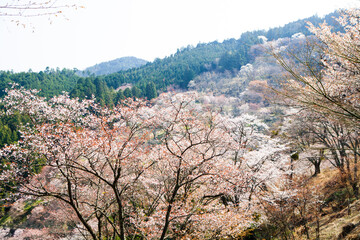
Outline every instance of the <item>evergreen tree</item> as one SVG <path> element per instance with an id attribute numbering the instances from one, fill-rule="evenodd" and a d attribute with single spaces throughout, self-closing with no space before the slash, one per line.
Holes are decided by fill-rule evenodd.
<path id="1" fill-rule="evenodd" d="M 146 87 L 146 97 L 149 101 L 150 100 L 157 97 L 156 87 L 154 83 L 152 82 L 151 82 L 147 84 Z"/>
<path id="2" fill-rule="evenodd" d="M 140 98 L 142 97 L 142 93 L 141 91 L 138 87 L 134 86 L 133 86 L 131 90 L 132 92 L 133 97 L 136 98 Z"/>
<path id="3" fill-rule="evenodd" d="M 115 104 L 119 104 L 121 101 L 125 99 L 125 97 L 123 92 L 120 88 L 119 90 L 116 94 L 114 101 Z"/>
<path id="4" fill-rule="evenodd" d="M 132 90 L 131 92 L 130 88 L 126 88 L 123 93 L 126 99 L 127 98 L 131 98 L 133 95 L 132 94 Z"/>
<path id="5" fill-rule="evenodd" d="M 195 76 L 195 75 L 194 71 L 189 68 L 187 68 L 184 73 L 183 77 L 183 81 L 180 83 L 180 87 L 186 89 L 187 89 L 187 87 L 189 83 Z"/>
<path id="6" fill-rule="evenodd" d="M 95 89 L 96 90 L 95 95 L 96 99 L 104 99 L 105 95 L 105 85 L 103 81 L 98 78 L 97 77 L 94 81 Z"/>

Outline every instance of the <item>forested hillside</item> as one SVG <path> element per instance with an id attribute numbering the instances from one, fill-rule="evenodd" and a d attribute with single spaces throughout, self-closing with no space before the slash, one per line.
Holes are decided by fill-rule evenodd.
<path id="1" fill-rule="evenodd" d="M 3 73 L 3 86 L 9 85 L 1 100 L 0 190 L 0 239 L 102 239 L 173 240 L 179 239 L 258 240 L 336 239 L 357 240 L 360 235 L 359 151 L 360 147 L 359 28 L 360 9 L 353 9 L 324 17 L 328 23 L 320 24 L 324 19 L 316 17 L 291 23 L 281 28 L 243 33 L 239 40 L 231 39 L 222 42 L 205 43 L 180 49 L 175 54 L 140 67 L 102 76 L 77 77 L 71 70 L 48 70 L 38 73 Z M 47 83 L 45 92 L 27 89 Z M 30 76 L 36 83 L 25 80 Z M 11 79 L 18 84 L 8 85 Z M 62 89 L 69 92 L 58 95 Z"/>
<path id="2" fill-rule="evenodd" d="M 6 71 L 0 71 L 0 97 L 4 95 L 4 89 L 10 87 L 9 83 L 16 83 L 28 89 L 39 89 L 41 96 L 49 97 L 61 94 L 64 91 L 69 93 L 71 97 L 77 97 L 81 99 L 90 98 L 94 96 L 101 105 L 113 106 L 126 98 L 131 97 L 152 99 L 162 92 L 172 89 L 194 89 L 198 90 L 203 86 L 213 86 L 214 93 L 224 93 L 230 96 L 239 96 L 246 88 L 249 82 L 254 79 L 241 77 L 246 71 L 246 67 L 238 74 L 240 69 L 249 63 L 254 63 L 262 50 L 258 51 L 254 46 L 263 42 L 265 38 L 269 40 L 289 37 L 300 32 L 308 36 L 307 21 L 317 25 L 325 20 L 338 30 L 340 26 L 332 19 L 339 13 L 333 13 L 321 18 L 316 16 L 290 23 L 282 27 L 273 28 L 266 31 L 255 31 L 243 33 L 239 39 L 230 39 L 223 42 L 200 43 L 196 46 L 186 46 L 170 56 L 150 62 L 140 67 L 101 76 L 79 77 L 76 70 L 58 69 L 46 69 L 37 73 L 32 71 L 17 73 Z M 2 135 L 0 145 L 17 140 L 15 132 L 17 131 L 16 125 L 9 126 L 6 119 L 2 119 L 3 125 L 1 129 Z M 206 82 L 198 83 L 203 76 Z M 131 84 L 126 87 L 118 88 L 126 84 Z M 113 61 L 105 64 L 112 65 Z M 212 79 L 210 75 L 217 76 Z M 99 64 L 97 68 L 103 65 Z M 193 87 L 196 82 L 196 88 Z M 225 80 L 226 84 L 222 84 Z M 215 91 L 214 86 L 217 86 Z"/>
<path id="3" fill-rule="evenodd" d="M 148 61 L 134 57 L 124 57 L 106 62 L 99 63 L 93 66 L 89 67 L 82 71 L 78 71 L 79 76 L 88 76 L 92 74 L 96 76 L 109 74 L 120 71 L 127 70 L 133 68 L 137 68 L 147 63 Z"/>
<path id="4" fill-rule="evenodd" d="M 169 85 L 177 86 L 186 89 L 190 80 L 204 72 L 215 70 L 219 71 L 234 70 L 238 70 L 244 65 L 253 61 L 253 57 L 249 51 L 252 45 L 260 43 L 262 41 L 258 36 L 264 36 L 269 40 L 273 40 L 279 38 L 290 37 L 295 34 L 300 32 L 306 35 L 310 33 L 307 28 L 309 22 L 317 25 L 325 20 L 334 26 L 337 31 L 340 27 L 332 18 L 338 14 L 334 13 L 321 18 L 315 16 L 287 24 L 282 27 L 273 28 L 266 31 L 255 31 L 243 33 L 239 39 L 229 39 L 221 43 L 217 42 L 205 43 L 198 44 L 197 46 L 190 46 L 180 49 L 174 54 L 163 59 L 158 59 L 140 68 L 121 72 L 105 76 L 104 79 L 108 86 L 116 88 L 122 84 L 128 82 L 140 85 L 150 81 L 154 82 L 158 90 L 165 91 Z"/>
<path id="5" fill-rule="evenodd" d="M 255 31 L 243 33 L 239 39 L 230 39 L 223 42 L 200 43 L 196 46 L 188 46 L 178 50 L 170 56 L 150 62 L 141 67 L 115 73 L 95 78 L 91 77 L 87 80 L 85 79 L 78 83 L 84 86 L 83 81 L 86 81 L 89 85 L 97 79 L 104 81 L 109 89 L 116 89 L 120 86 L 126 83 L 131 83 L 141 89 L 145 89 L 147 83 L 153 82 L 159 92 L 166 91 L 168 86 L 178 87 L 186 89 L 190 80 L 202 73 L 215 70 L 220 72 L 238 70 L 243 66 L 253 61 L 255 56 L 250 52 L 251 46 L 263 42 L 258 36 L 264 36 L 269 40 L 273 40 L 279 38 L 289 37 L 300 32 L 308 36 L 307 21 L 317 25 L 325 20 L 337 30 L 341 27 L 332 19 L 339 13 L 333 13 L 321 18 L 316 16 L 290 23 L 282 27 L 273 28 L 266 31 Z M 75 87 L 75 84 L 79 79 L 73 70 L 58 70 L 47 69 L 38 73 L 32 72 L 23 73 L 1 72 L 0 87 L 1 95 L 8 82 L 15 82 L 27 88 L 42 89 L 42 96 L 51 96 L 59 94 L 63 91 L 71 92 L 75 88 L 77 88 L 75 96 L 83 97 L 85 96 L 90 97 L 96 91 L 88 91 L 91 87 L 85 89 L 81 86 Z"/>
<path id="6" fill-rule="evenodd" d="M 69 92 L 73 89 L 80 77 L 76 75 L 76 70 L 60 69 L 53 70 L 55 69 L 46 68 L 44 71 L 34 72 L 30 70 L 27 72 L 16 73 L 9 71 L 0 71 L 0 96 L 4 96 L 4 89 L 9 88 L 11 83 L 15 83 L 28 89 L 36 89 L 41 90 L 41 95 L 48 97 L 58 95 L 64 91 Z"/>

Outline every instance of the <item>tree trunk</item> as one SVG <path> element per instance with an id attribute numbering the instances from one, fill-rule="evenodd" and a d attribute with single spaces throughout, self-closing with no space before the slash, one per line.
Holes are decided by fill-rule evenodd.
<path id="1" fill-rule="evenodd" d="M 320 224 L 319 215 L 318 217 L 319 213 L 317 213 L 316 218 L 316 240 L 320 240 Z"/>
<path id="2" fill-rule="evenodd" d="M 177 183 L 174 188 L 171 199 L 170 199 L 167 210 L 165 220 L 165 224 L 163 228 L 162 234 L 160 238 L 160 240 L 164 240 L 170 223 L 170 216 L 172 208 L 172 204 L 174 203 L 175 199 L 175 198 L 180 187 L 178 184 L 178 181 L 180 173 L 180 169 L 179 168 L 177 175 L 178 173 L 177 182 Z"/>
<path id="3" fill-rule="evenodd" d="M 121 197 L 115 183 L 112 187 L 115 194 L 117 205 L 118 203 L 118 216 L 119 220 L 120 240 L 124 240 L 126 239 L 125 236 L 124 222 L 123 206 Z"/>
<path id="4" fill-rule="evenodd" d="M 170 205 L 169 203 L 168 207 L 165 220 L 165 224 L 163 229 L 162 234 L 160 238 L 160 240 L 164 240 L 169 226 L 170 220 L 170 215 L 172 207 L 171 203 Z"/>
<path id="5" fill-rule="evenodd" d="M 315 168 L 315 171 L 313 175 L 314 177 L 318 175 L 319 173 L 320 175 L 321 169 L 320 167 L 321 161 L 315 161 L 317 162 L 313 162 L 315 163 L 313 164 Z"/>
<path id="6" fill-rule="evenodd" d="M 309 229 L 307 225 L 307 223 L 306 219 L 303 219 L 304 223 L 303 224 L 307 239 L 310 240 Z"/>
<path id="7" fill-rule="evenodd" d="M 352 187 L 353 193 L 357 200 L 358 198 L 359 200 L 359 187 L 357 181 L 355 181 L 352 183 Z"/>
<path id="8" fill-rule="evenodd" d="M 352 186 L 354 193 L 354 194 L 357 200 L 359 198 L 359 194 L 358 177 L 358 165 L 357 167 L 358 161 L 358 155 L 357 151 L 359 143 L 358 140 L 356 140 L 355 145 L 353 152 L 354 152 L 354 170 L 353 168 L 354 179 L 353 177 L 354 181 Z"/>

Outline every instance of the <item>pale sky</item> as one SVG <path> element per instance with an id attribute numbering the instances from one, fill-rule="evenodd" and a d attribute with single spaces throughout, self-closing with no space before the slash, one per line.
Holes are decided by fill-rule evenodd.
<path id="1" fill-rule="evenodd" d="M 81 70 L 98 63 L 126 56 L 133 56 L 151 61 L 157 58 L 162 58 L 176 52 L 178 48 L 204 43 L 232 38 L 238 39 L 243 32 L 281 26 L 289 22 L 308 17 L 316 14 L 322 16 L 336 9 L 356 6 L 360 2 L 355 0 L 245 0 L 104 0 L 81 0 L 85 8 L 65 11 L 66 16 L 69 20 L 59 17 L 53 20 L 52 24 L 45 18 L 28 18 L 22 21 L 27 27 L 17 26 L 6 17 L 0 17 L 0 70 L 26 71 L 30 69 L 37 71 L 43 70 L 48 66 L 52 68 L 77 68 Z"/>

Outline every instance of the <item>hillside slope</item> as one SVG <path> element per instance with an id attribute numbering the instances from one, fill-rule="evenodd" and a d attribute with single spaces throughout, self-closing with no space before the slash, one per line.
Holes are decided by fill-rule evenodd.
<path id="1" fill-rule="evenodd" d="M 87 68 L 79 73 L 82 76 L 88 76 L 92 74 L 96 76 L 109 74 L 120 71 L 127 70 L 133 68 L 137 68 L 141 66 L 146 64 L 148 61 L 134 57 L 130 56 L 131 57 L 125 57 L 119 58 L 109 61 L 100 63 L 93 66 Z"/>

